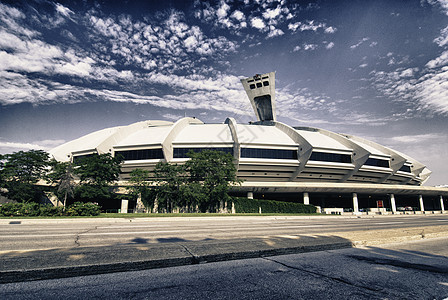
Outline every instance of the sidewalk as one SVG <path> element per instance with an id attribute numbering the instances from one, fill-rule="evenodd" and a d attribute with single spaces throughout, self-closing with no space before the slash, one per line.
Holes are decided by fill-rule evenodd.
<path id="1" fill-rule="evenodd" d="M 386 229 L 388 230 L 342 232 L 329 235 L 290 235 L 268 236 L 260 238 L 216 240 L 208 239 L 194 242 L 177 239 L 166 240 L 158 244 L 149 244 L 144 241 L 138 241 L 134 243 L 97 247 L 85 247 L 30 251 L 5 251 L 0 254 L 0 283 L 4 283 L 57 278 L 106 273 L 178 266 L 221 261 L 287 254 L 337 249 L 368 245 L 375 245 L 413 240 L 448 236 L 448 225 L 418 228 Z"/>

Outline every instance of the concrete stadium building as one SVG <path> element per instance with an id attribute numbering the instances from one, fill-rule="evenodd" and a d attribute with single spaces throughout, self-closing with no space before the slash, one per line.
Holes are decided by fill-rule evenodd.
<path id="1" fill-rule="evenodd" d="M 422 213 L 426 210 L 444 212 L 448 195 L 448 188 L 422 186 L 432 173 L 426 166 L 415 159 L 397 151 L 360 137 L 337 133 L 313 127 L 292 127 L 276 120 L 275 103 L 275 72 L 241 79 L 241 81 L 259 121 L 247 124 L 239 124 L 232 118 L 228 118 L 222 124 L 206 124 L 196 118 L 186 117 L 174 122 L 153 120 L 100 130 L 64 144 L 51 150 L 50 154 L 59 161 L 74 161 L 88 155 L 106 153 L 123 156 L 121 182 L 123 186 L 134 168 L 152 170 L 159 161 L 182 163 L 188 159 L 187 153 L 191 150 L 196 151 L 212 149 L 232 154 L 235 159 L 238 178 L 243 180 L 242 186 L 234 186 L 232 192 L 236 195 L 277 200 L 298 201 L 319 206 L 327 213 L 337 213 L 350 212 L 393 213 L 412 208 L 413 213 Z"/>

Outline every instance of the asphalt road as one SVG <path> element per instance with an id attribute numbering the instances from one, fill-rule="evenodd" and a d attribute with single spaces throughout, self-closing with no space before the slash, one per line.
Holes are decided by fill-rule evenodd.
<path id="1" fill-rule="evenodd" d="M 185 242 L 226 239 L 259 238 L 275 236 L 326 234 L 337 232 L 369 231 L 373 232 L 384 229 L 419 227 L 448 225 L 448 215 L 401 215 L 399 216 L 385 216 L 370 218 L 323 217 L 308 218 L 304 217 L 269 217 L 265 216 L 245 217 L 240 216 L 230 217 L 198 217 L 194 218 L 186 217 L 171 218 L 87 219 L 0 219 L 0 252 L 15 250 L 33 250 L 42 249 L 105 246 L 132 243 L 156 244 L 180 241 Z"/>
<path id="2" fill-rule="evenodd" d="M 203 264 L 142 271 L 116 273 L 60 279 L 4 284 L 0 285 L 0 299 L 149 299 L 448 299 L 448 237 L 402 244 L 389 245 L 378 247 L 363 247 L 251 259 Z"/>

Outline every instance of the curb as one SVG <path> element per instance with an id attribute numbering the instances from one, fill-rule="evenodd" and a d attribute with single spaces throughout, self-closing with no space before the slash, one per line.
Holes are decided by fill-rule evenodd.
<path id="1" fill-rule="evenodd" d="M 254 258 L 301 253 L 349 248 L 353 247 L 351 241 L 343 241 L 341 242 L 312 245 L 256 250 L 199 255 L 195 255 L 188 251 L 189 255 L 185 257 L 166 258 L 153 260 L 149 260 L 126 262 L 108 263 L 96 265 L 71 266 L 63 267 L 47 268 L 24 270 L 0 271 L 0 284 L 39 280 L 43 280 L 59 278 L 63 278 L 121 272 L 135 271 L 151 269 L 171 267 L 191 265 L 215 262 Z"/>

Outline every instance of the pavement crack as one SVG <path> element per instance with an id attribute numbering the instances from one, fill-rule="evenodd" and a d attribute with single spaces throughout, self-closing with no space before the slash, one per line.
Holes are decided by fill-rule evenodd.
<path id="1" fill-rule="evenodd" d="M 311 274 L 316 276 L 321 277 L 334 281 L 345 284 L 350 286 L 359 288 L 378 293 L 379 292 L 383 292 L 383 289 L 364 285 L 357 284 L 343 278 L 337 277 L 335 277 L 306 269 L 293 266 L 283 263 L 272 258 L 263 257 L 263 259 L 279 264 L 287 268 L 288 268 Z"/>
<path id="2" fill-rule="evenodd" d="M 180 246 L 182 246 L 185 250 L 185 251 L 192 256 L 192 264 L 199 264 L 200 262 L 200 261 L 199 257 L 195 255 L 184 245 L 180 244 Z"/>
<path id="3" fill-rule="evenodd" d="M 76 233 L 75 239 L 74 242 L 76 246 L 76 247 L 80 247 L 81 246 L 79 241 L 80 237 L 80 235 L 85 234 L 97 229 L 98 227 L 99 226 L 94 226 L 94 228 L 91 228 L 86 230 L 82 232 Z"/>

